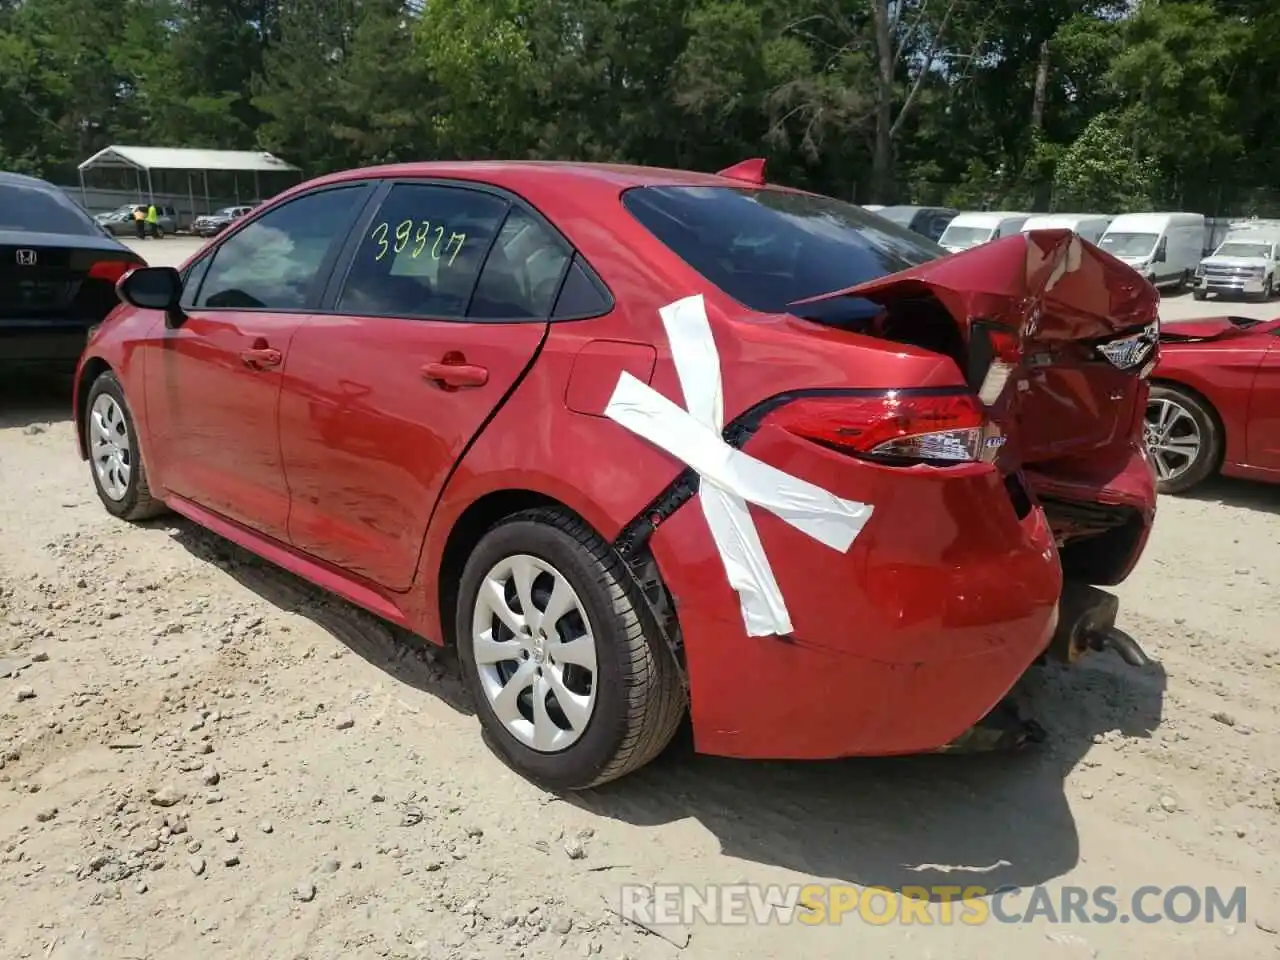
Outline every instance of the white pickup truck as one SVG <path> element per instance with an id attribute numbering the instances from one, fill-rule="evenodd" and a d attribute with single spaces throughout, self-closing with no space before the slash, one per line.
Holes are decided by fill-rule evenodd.
<path id="1" fill-rule="evenodd" d="M 1249 298 L 1261 302 L 1269 301 L 1280 286 L 1280 230 L 1264 230 L 1253 228 L 1232 231 L 1212 255 L 1203 259 L 1196 269 L 1193 292 L 1195 300 L 1203 300 L 1211 293 Z"/>

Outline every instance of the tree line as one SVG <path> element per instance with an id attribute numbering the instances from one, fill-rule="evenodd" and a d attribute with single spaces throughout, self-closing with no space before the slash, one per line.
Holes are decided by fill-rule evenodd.
<path id="1" fill-rule="evenodd" d="M 771 179 L 863 202 L 904 202 L 1046 210 L 1190 209 L 1210 214 L 1280 215 L 1280 4 L 1273 0 L 116 0 L 0 0 L 0 166 L 74 184 L 77 163 L 110 143 L 272 151 L 313 174 L 350 166 L 403 160 L 494 157 L 618 161 L 712 170 L 751 156 L 767 156 Z"/>

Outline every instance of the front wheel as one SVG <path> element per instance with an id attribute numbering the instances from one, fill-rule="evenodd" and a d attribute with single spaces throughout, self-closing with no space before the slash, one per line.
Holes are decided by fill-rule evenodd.
<path id="1" fill-rule="evenodd" d="M 1274 295 L 1274 283 L 1273 278 L 1269 276 L 1264 282 L 1263 290 L 1256 296 L 1257 302 L 1264 303 L 1270 302 Z"/>
<path id="2" fill-rule="evenodd" d="M 94 485 L 100 499 L 107 511 L 117 517 L 133 521 L 151 518 L 167 511 L 165 505 L 151 494 L 137 436 L 136 428 L 120 383 L 114 373 L 106 370 L 93 383 L 86 398 L 87 414 L 84 421 L 85 446 L 88 451 Z"/>
<path id="3" fill-rule="evenodd" d="M 1144 430 L 1145 441 L 1156 468 L 1158 492 L 1168 494 L 1184 492 L 1199 484 L 1215 471 L 1221 450 L 1221 431 L 1215 416 L 1203 401 L 1191 393 L 1172 386 L 1152 385 L 1147 406 Z"/>
<path id="4" fill-rule="evenodd" d="M 620 557 L 582 521 L 563 510 L 535 509 L 511 516 L 490 530 L 473 550 L 461 578 L 456 619 L 459 660 L 483 727 L 496 753 L 517 772 L 552 789 L 581 790 L 624 776 L 651 761 L 668 746 L 684 714 L 686 698 L 675 660 L 645 599 Z"/>

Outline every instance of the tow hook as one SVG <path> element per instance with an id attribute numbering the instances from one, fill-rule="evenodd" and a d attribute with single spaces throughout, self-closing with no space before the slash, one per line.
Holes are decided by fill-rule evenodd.
<path id="1" fill-rule="evenodd" d="M 1150 664 L 1150 660 L 1136 640 L 1115 626 L 1119 605 L 1118 597 L 1086 584 L 1066 580 L 1060 600 L 1058 624 L 1047 651 L 1050 656 L 1063 662 L 1074 663 L 1089 651 L 1114 650 L 1126 664 L 1137 667 L 1144 667 Z"/>

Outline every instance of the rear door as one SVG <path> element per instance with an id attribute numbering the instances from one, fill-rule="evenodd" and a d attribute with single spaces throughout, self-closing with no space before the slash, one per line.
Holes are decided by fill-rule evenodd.
<path id="1" fill-rule="evenodd" d="M 174 330 L 161 323 L 144 346 L 145 398 L 155 471 L 161 486 L 200 506 L 281 541 L 286 540 L 289 499 L 281 457 L 277 413 L 283 373 L 293 338 L 318 303 L 346 235 L 374 185 L 364 181 L 325 188 L 295 197 L 272 209 L 222 241 L 191 268 L 184 298 L 188 319 Z"/>
<path id="2" fill-rule="evenodd" d="M 1280 330 L 1270 336 L 1271 345 L 1256 372 L 1249 405 L 1248 456 L 1250 465 L 1280 472 Z"/>
<path id="3" fill-rule="evenodd" d="M 295 334 L 285 368 L 285 384 L 280 404 L 281 446 L 291 499 L 289 539 L 300 550 L 390 589 L 410 587 L 429 520 L 450 472 L 472 440 L 530 367 L 544 340 L 549 312 L 572 253 L 566 242 L 543 219 L 508 196 L 472 185 L 417 181 L 388 183 L 348 245 L 349 273 L 334 280 L 321 312 Z"/>

